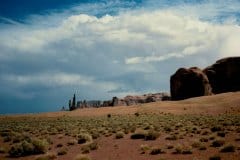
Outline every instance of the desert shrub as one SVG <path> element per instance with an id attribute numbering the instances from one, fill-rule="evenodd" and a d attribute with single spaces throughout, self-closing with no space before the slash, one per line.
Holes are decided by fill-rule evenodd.
<path id="1" fill-rule="evenodd" d="M 23 141 L 23 142 L 12 145 L 11 149 L 8 151 L 10 152 L 8 152 L 11 157 L 17 157 L 29 155 L 35 154 L 39 154 L 44 153 L 46 152 L 48 148 L 48 144 L 46 140 L 34 139 L 29 142 L 27 141 Z"/>
<path id="2" fill-rule="evenodd" d="M 183 147 L 182 146 L 178 144 L 174 149 L 174 152 L 172 153 L 177 154 L 181 154 L 183 149 Z"/>
<path id="3" fill-rule="evenodd" d="M 140 153 L 144 154 L 149 150 L 151 149 L 149 145 L 145 144 L 143 144 L 140 146 L 140 150 L 143 151 Z"/>
<path id="4" fill-rule="evenodd" d="M 201 134 L 204 135 L 208 135 L 210 132 L 208 130 L 204 130 L 204 132 L 203 130 Z"/>
<path id="5" fill-rule="evenodd" d="M 220 147 L 224 145 L 225 143 L 225 141 L 221 139 L 218 139 L 213 141 L 211 146 L 214 147 Z"/>
<path id="6" fill-rule="evenodd" d="M 100 134 L 96 131 L 91 133 L 93 139 L 96 139 L 100 137 Z"/>
<path id="7" fill-rule="evenodd" d="M 227 144 L 229 145 L 223 146 L 223 148 L 219 151 L 222 152 L 235 152 L 236 147 L 231 144 Z"/>
<path id="8" fill-rule="evenodd" d="M 124 136 L 124 132 L 120 131 L 116 133 L 115 138 L 118 139 L 125 137 Z"/>
<path id="9" fill-rule="evenodd" d="M 53 144 L 53 142 L 51 138 L 50 137 L 46 137 L 46 141 L 50 144 Z"/>
<path id="10" fill-rule="evenodd" d="M 173 129 L 169 126 L 165 126 L 164 129 L 166 132 L 171 132 L 172 130 Z"/>
<path id="11" fill-rule="evenodd" d="M 167 150 L 168 149 L 170 149 L 174 148 L 174 146 L 170 144 L 166 145 Z"/>
<path id="12" fill-rule="evenodd" d="M 19 157 L 24 155 L 24 153 L 23 148 L 21 144 L 16 144 L 14 145 L 13 145 L 9 151 L 10 152 L 8 152 L 11 157 Z"/>
<path id="13" fill-rule="evenodd" d="M 49 153 L 46 155 L 40 156 L 35 159 L 37 160 L 53 160 L 57 158 L 57 155 L 54 153 Z"/>
<path id="14" fill-rule="evenodd" d="M 59 155 L 63 155 L 67 154 L 68 151 L 67 148 L 60 148 L 62 149 L 58 150 L 57 154 Z"/>
<path id="15" fill-rule="evenodd" d="M 6 153 L 6 149 L 4 147 L 0 147 L 0 155 L 2 153 Z"/>
<path id="16" fill-rule="evenodd" d="M 199 150 L 206 150 L 207 149 L 205 145 L 202 144 L 199 146 Z"/>
<path id="17" fill-rule="evenodd" d="M 201 139 L 200 137 L 200 142 L 208 142 L 208 138 L 202 137 Z"/>
<path id="18" fill-rule="evenodd" d="M 220 126 L 213 126 L 211 129 L 212 132 L 222 131 L 222 127 Z"/>
<path id="19" fill-rule="evenodd" d="M 164 139 L 169 140 L 177 140 L 179 138 L 175 135 L 171 135 L 169 136 L 168 136 Z"/>
<path id="20" fill-rule="evenodd" d="M 11 136 L 12 131 L 10 130 L 4 130 L 0 132 L 0 136 L 3 137 Z"/>
<path id="21" fill-rule="evenodd" d="M 44 139 L 43 140 L 39 139 L 34 139 L 33 138 L 32 143 L 34 147 L 34 153 L 36 154 L 40 154 L 45 153 L 48 149 L 48 145 L 49 145 L 47 141 Z"/>
<path id="22" fill-rule="evenodd" d="M 12 141 L 13 143 L 17 143 L 21 142 L 24 138 L 20 133 L 13 133 L 12 137 Z"/>
<path id="23" fill-rule="evenodd" d="M 29 155 L 34 154 L 34 149 L 35 149 L 32 143 L 26 142 L 28 141 L 23 141 L 21 145 L 22 145 L 23 153 L 25 155 Z"/>
<path id="24" fill-rule="evenodd" d="M 91 158 L 89 156 L 80 154 L 81 155 L 77 155 L 74 159 L 75 160 L 91 160 Z"/>
<path id="25" fill-rule="evenodd" d="M 188 146 L 190 147 L 184 147 L 182 151 L 182 154 L 192 154 L 192 147 Z"/>
<path id="26" fill-rule="evenodd" d="M 60 143 L 55 146 L 58 148 L 60 148 L 64 146 L 62 145 L 64 144 Z"/>
<path id="27" fill-rule="evenodd" d="M 68 141 L 67 144 L 70 145 L 74 145 L 78 143 L 79 142 L 75 139 L 72 139 Z"/>
<path id="28" fill-rule="evenodd" d="M 92 136 L 88 134 L 84 133 L 82 133 L 78 135 L 78 144 L 84 144 L 82 143 L 92 142 Z"/>
<path id="29" fill-rule="evenodd" d="M 211 136 L 210 135 L 209 140 L 213 140 L 217 138 L 215 136 Z"/>
<path id="30" fill-rule="evenodd" d="M 140 115 L 137 111 L 134 115 L 137 117 Z"/>
<path id="31" fill-rule="evenodd" d="M 146 131 L 140 130 L 131 135 L 131 139 L 145 139 L 146 133 Z"/>
<path id="32" fill-rule="evenodd" d="M 7 136 L 3 138 L 3 142 L 10 142 L 12 140 L 10 136 Z"/>
<path id="33" fill-rule="evenodd" d="M 199 141 L 194 141 L 196 142 L 193 142 L 191 146 L 194 148 L 199 148 L 201 144 Z"/>
<path id="34" fill-rule="evenodd" d="M 82 153 L 88 153 L 92 150 L 97 150 L 99 146 L 98 145 L 96 142 L 92 142 L 92 143 L 87 144 L 83 146 L 82 145 L 81 151 L 82 149 Z"/>
<path id="35" fill-rule="evenodd" d="M 225 134 L 227 133 L 223 132 L 219 132 L 218 131 L 217 136 L 221 137 L 225 137 Z"/>
<path id="36" fill-rule="evenodd" d="M 209 157 L 209 160 L 221 160 L 221 157 L 217 155 Z"/>
<path id="37" fill-rule="evenodd" d="M 162 149 L 158 147 L 155 147 L 151 149 L 150 153 L 151 155 L 155 155 L 163 153 L 164 153 L 166 152 Z"/>
<path id="38" fill-rule="evenodd" d="M 153 130 L 149 130 L 145 136 L 145 140 L 155 140 L 160 136 L 159 132 Z"/>

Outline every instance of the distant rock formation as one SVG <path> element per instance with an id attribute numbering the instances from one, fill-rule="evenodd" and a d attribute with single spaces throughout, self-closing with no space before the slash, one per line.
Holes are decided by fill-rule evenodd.
<path id="1" fill-rule="evenodd" d="M 212 92 L 216 94 L 221 93 L 235 91 L 239 91 L 240 89 L 240 57 L 228 57 L 230 58 L 226 58 L 219 60 L 214 64 L 210 66 L 203 70 L 203 71 L 207 76 L 211 85 L 212 89 Z"/>
<path id="2" fill-rule="evenodd" d="M 180 100 L 188 98 L 201 96 L 208 95 L 212 95 L 211 88 L 208 78 L 202 71 L 202 70 L 196 67 L 193 67 L 188 69 L 184 68 L 181 68 L 177 70 L 175 74 L 171 76 L 170 81 L 171 89 L 170 87 L 171 92 L 171 96 L 172 100 Z"/>
<path id="3" fill-rule="evenodd" d="M 125 97 L 121 99 L 122 98 L 113 97 L 112 102 L 112 106 L 127 106 L 139 104 L 146 103 L 161 101 L 165 100 L 169 100 L 171 99 L 169 94 L 167 93 L 157 93 L 153 94 L 149 93 L 151 94 L 146 94 L 139 96 L 130 96 L 130 95 Z"/>
<path id="4" fill-rule="evenodd" d="M 167 93 L 157 93 L 153 94 L 149 93 L 151 94 L 146 94 L 139 96 L 134 96 L 130 95 L 123 98 L 113 97 L 112 100 L 101 101 L 99 100 L 92 100 L 86 101 L 88 100 L 77 101 L 76 105 L 72 105 L 76 103 L 71 102 L 73 101 L 76 102 L 75 93 L 73 99 L 74 100 L 69 100 L 69 110 L 71 111 L 76 109 L 87 108 L 97 108 L 101 107 L 118 106 L 127 106 L 139 104 L 144 103 L 148 103 L 152 102 L 169 100 L 171 99 L 169 94 Z"/>

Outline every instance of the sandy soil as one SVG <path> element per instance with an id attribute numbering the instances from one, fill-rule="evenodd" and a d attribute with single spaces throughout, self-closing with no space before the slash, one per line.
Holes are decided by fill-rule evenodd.
<path id="1" fill-rule="evenodd" d="M 42 113 L 38 114 L 34 114 L 14 115 L 18 117 L 20 116 L 27 117 L 31 116 L 46 117 L 70 116 L 102 116 L 108 114 L 114 114 L 118 115 L 133 114 L 137 112 L 144 113 L 161 113 L 184 114 L 205 114 L 214 115 L 228 113 L 240 113 L 240 92 L 230 92 L 216 95 L 199 97 L 178 101 L 166 101 L 158 102 L 143 104 L 132 106 L 122 106 L 112 107 L 92 108 L 78 109 L 74 111 L 70 112 L 68 111 L 54 112 Z"/>
<path id="2" fill-rule="evenodd" d="M 117 139 L 113 136 L 105 137 L 103 136 L 96 140 L 99 145 L 99 149 L 92 151 L 88 154 L 93 160 L 157 160 L 164 159 L 169 160 L 171 159 L 180 160 L 184 159 L 189 160 L 207 160 L 211 156 L 216 155 L 220 155 L 222 159 L 229 160 L 240 160 L 240 141 L 235 141 L 235 137 L 240 137 L 240 133 L 233 132 L 229 132 L 225 138 L 225 140 L 239 147 L 235 152 L 229 153 L 219 153 L 219 148 L 210 147 L 210 142 L 206 142 L 207 150 L 203 151 L 193 148 L 193 154 L 186 155 L 180 154 L 173 154 L 174 149 L 166 149 L 166 146 L 170 144 L 174 145 L 178 144 L 185 145 L 190 145 L 194 140 L 199 138 L 197 134 L 193 136 L 189 135 L 175 141 L 166 140 L 166 133 L 161 133 L 161 135 L 158 139 L 154 141 L 134 140 L 130 139 L 130 133 L 121 139 Z M 142 113 L 148 113 L 161 114 L 165 113 L 180 114 L 214 115 L 234 113 L 240 116 L 240 92 L 231 92 L 217 95 L 193 98 L 181 101 L 170 101 L 151 103 L 134 106 L 127 106 L 96 108 L 81 109 L 70 112 L 56 112 L 36 114 L 32 114 L 5 116 L 1 116 L 0 118 L 19 117 L 45 117 L 78 116 L 101 116 L 109 114 L 124 115 L 129 114 L 133 114 L 137 112 Z M 53 144 L 51 147 L 50 153 L 56 153 L 59 149 L 56 145 L 60 143 L 67 148 L 68 152 L 66 155 L 58 156 L 57 160 L 70 160 L 80 153 L 82 145 L 78 144 L 72 146 L 68 146 L 67 143 L 71 137 L 56 135 L 51 137 L 53 140 Z M 143 154 L 139 147 L 145 144 L 151 146 L 164 148 L 165 154 L 151 155 L 148 153 Z M 29 160 L 36 159 L 37 155 L 18 158 L 8 158 L 6 154 L 0 154 L 0 160 L 5 159 L 14 159 Z M 0 138 L 0 147 L 5 145 L 2 138 Z"/>

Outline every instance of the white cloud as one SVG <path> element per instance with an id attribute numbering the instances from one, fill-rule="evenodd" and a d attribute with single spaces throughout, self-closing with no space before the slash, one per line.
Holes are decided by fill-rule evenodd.
<path id="1" fill-rule="evenodd" d="M 240 32 L 239 26 L 226 24 L 213 24 L 209 22 L 204 22 L 196 18 L 185 16 L 183 16 L 168 10 L 157 10 L 159 11 L 147 12 L 140 11 L 130 12 L 116 16 L 107 15 L 100 18 L 83 14 L 71 16 L 66 19 L 57 27 L 34 29 L 29 28 L 28 30 L 24 31 L 16 29 L 15 33 L 7 37 L 4 36 L 0 38 L 1 44 L 5 47 L 15 49 L 27 53 L 39 53 L 43 54 L 47 50 L 56 50 L 55 46 L 67 42 L 72 46 L 66 46 L 77 52 L 80 50 L 86 50 L 100 46 L 107 49 L 105 54 L 109 55 L 114 54 L 120 54 L 119 51 L 124 51 L 123 55 L 125 56 L 126 64 L 130 64 L 142 62 L 147 62 L 162 61 L 171 58 L 176 58 L 194 54 L 200 54 L 212 48 L 216 49 L 219 52 L 216 55 L 224 51 L 231 55 L 237 54 L 232 49 L 238 49 L 237 45 L 231 46 L 239 40 L 238 36 Z M 108 49 L 111 45 L 116 47 L 115 50 Z M 222 51 L 220 50 L 221 46 L 224 46 L 228 44 Z M 149 54 L 155 52 L 154 56 Z M 50 52 L 50 54 L 55 54 L 54 52 Z"/>
<path id="2" fill-rule="evenodd" d="M 25 87 L 32 86 L 36 86 L 36 90 L 42 87 L 54 87 L 57 91 L 60 87 L 63 92 L 71 88 L 79 88 L 91 98 L 100 96 L 105 98 L 130 93 L 141 93 L 148 91 L 169 90 L 169 77 L 178 67 L 197 66 L 205 67 L 211 64 L 218 59 L 227 56 L 239 56 L 240 44 L 240 28 L 238 24 L 238 17 L 231 15 L 231 11 L 236 12 L 239 10 L 239 2 L 231 3 L 217 3 L 210 2 L 194 5 L 189 5 L 181 4 L 173 7 L 159 8 L 158 2 L 151 8 L 147 8 L 136 9 L 132 11 L 120 12 L 116 15 L 94 16 L 85 12 L 77 12 L 77 7 L 74 8 L 74 13 L 66 11 L 60 14 L 56 13 L 48 16 L 32 16 L 28 23 L 9 27 L 4 27 L 0 28 L 0 68 L 0 81 L 10 87 L 0 88 L 0 93 L 6 92 L 6 88 L 10 88 L 23 91 L 17 93 L 25 95 Z M 124 91 L 111 95 L 107 92 L 118 88 L 124 88 Z M 225 10 L 228 18 L 216 22 Z M 98 12 L 99 6 L 92 6 L 94 11 L 90 12 Z M 28 97 L 32 97 L 36 94 L 30 93 Z M 87 10 L 92 10 L 89 5 Z"/>

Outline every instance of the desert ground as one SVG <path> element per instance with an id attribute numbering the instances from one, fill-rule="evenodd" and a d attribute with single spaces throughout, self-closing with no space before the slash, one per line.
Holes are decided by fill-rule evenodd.
<path id="1" fill-rule="evenodd" d="M 240 92 L 230 92 L 216 95 L 200 97 L 179 101 L 166 101 L 150 103 L 133 106 L 127 106 L 96 108 L 79 109 L 74 111 L 68 111 L 34 114 L 12 115 L 4 115 L 0 116 L 0 160 L 5 159 L 10 160 L 14 159 L 27 160 L 48 160 L 52 159 L 63 160 L 145 160 L 216 160 L 222 159 L 229 160 L 240 160 Z"/>

